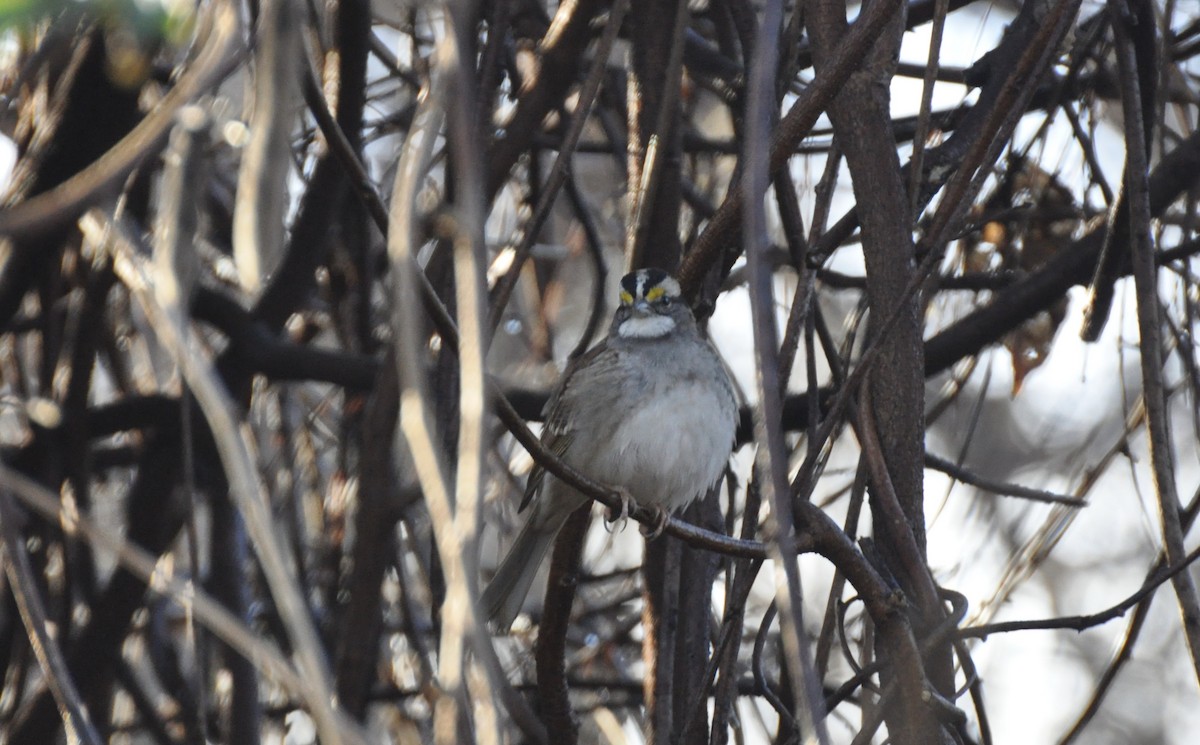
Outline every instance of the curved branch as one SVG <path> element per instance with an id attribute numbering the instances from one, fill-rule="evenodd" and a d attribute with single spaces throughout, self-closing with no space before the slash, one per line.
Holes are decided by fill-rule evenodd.
<path id="1" fill-rule="evenodd" d="M 27 237 L 40 234 L 75 220 L 85 210 L 115 190 L 132 171 L 164 147 L 178 110 L 212 88 L 241 63 L 241 53 L 236 47 L 239 27 L 237 10 L 226 0 L 210 5 L 212 35 L 194 62 L 190 64 L 178 82 L 144 120 L 102 157 L 57 187 L 0 212 L 0 235 Z"/>

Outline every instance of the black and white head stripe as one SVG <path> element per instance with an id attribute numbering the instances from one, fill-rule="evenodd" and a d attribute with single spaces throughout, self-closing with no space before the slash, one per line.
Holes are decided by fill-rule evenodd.
<path id="1" fill-rule="evenodd" d="M 682 293 L 678 282 L 664 271 L 656 268 L 649 268 L 636 271 L 626 275 L 621 281 L 620 299 L 622 304 L 627 306 L 633 304 L 637 300 L 645 299 L 650 302 L 655 302 L 663 298 L 677 299 Z"/>
<path id="2" fill-rule="evenodd" d="M 620 306 L 615 314 L 613 328 L 616 335 L 626 339 L 655 339 L 664 337 L 677 329 L 680 316 L 689 314 L 685 306 L 678 302 L 681 292 L 678 282 L 661 269 L 643 269 L 627 275 L 621 279 Z"/>

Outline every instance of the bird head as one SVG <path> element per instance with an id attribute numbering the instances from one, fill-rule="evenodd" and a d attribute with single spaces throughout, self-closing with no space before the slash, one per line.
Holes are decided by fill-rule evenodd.
<path id="1" fill-rule="evenodd" d="M 661 338 L 674 332 L 692 319 L 691 312 L 682 298 L 679 283 L 662 269 L 651 268 L 638 270 L 623 276 L 620 285 L 620 304 L 613 320 L 613 332 L 620 337 L 630 339 L 640 339 Z"/>

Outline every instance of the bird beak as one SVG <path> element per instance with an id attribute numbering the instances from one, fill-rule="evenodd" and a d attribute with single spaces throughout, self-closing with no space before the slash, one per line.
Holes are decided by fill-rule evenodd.
<path id="1" fill-rule="evenodd" d="M 644 299 L 638 299 L 632 306 L 635 315 L 639 317 L 644 317 L 652 315 L 653 311 L 650 303 Z"/>

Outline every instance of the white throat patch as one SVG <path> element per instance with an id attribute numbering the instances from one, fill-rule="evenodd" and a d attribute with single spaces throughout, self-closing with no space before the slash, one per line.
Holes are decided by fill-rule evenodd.
<path id="1" fill-rule="evenodd" d="M 618 329 L 618 334 L 624 338 L 655 338 L 664 336 L 674 330 L 676 325 L 675 320 L 669 316 L 654 315 L 645 317 L 634 317 L 621 323 Z"/>

